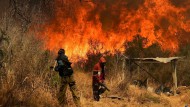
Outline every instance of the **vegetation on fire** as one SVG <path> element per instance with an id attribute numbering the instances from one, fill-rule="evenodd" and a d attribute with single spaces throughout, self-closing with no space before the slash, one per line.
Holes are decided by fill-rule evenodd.
<path id="1" fill-rule="evenodd" d="M 164 49 L 159 42 L 155 42 L 150 45 L 149 38 L 141 35 L 142 33 L 133 35 L 132 40 L 123 42 L 124 52 L 116 48 L 115 52 L 109 51 L 110 47 L 105 51 L 101 51 L 107 47 L 104 45 L 104 41 L 100 41 L 89 38 L 87 42 L 89 45 L 85 58 L 77 56 L 77 60 L 73 65 L 78 89 L 80 93 L 81 101 L 82 105 L 87 107 L 92 106 L 96 107 L 116 106 L 122 107 L 129 106 L 139 106 L 140 104 L 144 106 L 172 106 L 190 104 L 190 88 L 187 87 L 190 86 L 190 45 L 189 40 L 178 45 L 178 52 Z M 60 76 L 55 72 L 50 70 L 49 67 L 53 65 L 56 54 L 53 49 L 49 47 L 52 43 L 48 41 L 49 45 L 47 45 L 46 37 L 38 36 L 45 34 L 40 32 L 44 29 L 39 23 L 43 24 L 47 21 L 55 18 L 51 17 L 42 18 L 45 16 L 54 15 L 54 2 L 49 0 L 25 0 L 21 2 L 18 0 L 11 0 L 6 12 L 1 14 L 0 23 L 0 106 L 48 106 L 50 107 L 59 106 L 57 99 L 57 93 L 59 89 Z M 132 57 L 158 57 L 181 56 L 185 56 L 185 59 L 177 64 L 178 72 L 178 86 L 188 86 L 179 90 L 182 92 L 177 96 L 173 96 L 157 95 L 142 88 L 135 87 L 131 81 L 135 79 L 144 80 L 145 78 L 149 78 L 149 85 L 155 88 L 161 85 L 142 70 L 138 71 L 138 67 L 132 64 L 132 78 L 129 78 L 130 75 L 125 61 L 122 56 L 122 54 Z M 99 103 L 92 102 L 92 94 L 91 79 L 93 66 L 98 60 L 103 53 L 107 59 L 106 70 L 106 82 L 111 91 L 104 94 L 104 97 L 112 95 L 116 95 L 125 99 L 119 100 L 104 98 Z M 153 76 L 157 78 L 162 83 L 170 87 L 172 86 L 171 69 L 170 64 L 164 66 L 161 64 L 142 64 L 143 67 L 151 72 Z M 119 19 L 113 13 L 109 12 L 108 16 L 104 14 L 111 9 L 109 9 L 101 13 L 101 21 L 104 23 L 102 27 L 107 31 L 111 31 L 112 27 L 117 25 Z M 126 6 L 131 5 L 128 7 L 136 10 L 145 2 L 142 0 L 137 5 L 130 0 Z M 70 92 L 67 92 L 67 101 L 70 106 L 74 106 Z M 71 3 L 67 0 L 63 3 L 65 7 L 65 3 L 72 4 L 72 2 L 77 2 L 77 0 L 71 0 Z M 188 36 L 189 32 L 182 30 L 181 36 L 182 35 Z M 110 24 L 108 21 L 111 16 L 115 23 Z M 74 20 L 76 17 L 71 15 L 74 13 L 66 14 Z M 66 28 L 63 30 L 69 30 L 67 31 L 58 31 L 67 34 L 70 30 Z M 81 4 L 85 7 L 88 7 L 90 4 Z M 68 4 L 65 8 L 72 10 Z M 94 14 L 100 10 L 92 10 Z M 177 7 L 184 4 L 176 3 Z M 180 0 L 173 0 L 173 4 Z M 113 2 L 110 2 L 105 5 L 109 5 Z M 89 18 L 94 17 L 93 13 Z M 109 0 L 105 0 L 106 4 Z M 97 20 L 93 20 L 98 24 Z M 83 43 L 83 39 L 79 42 Z M 84 31 L 79 33 L 86 33 Z M 28 5 L 25 7 L 22 5 Z M 157 29 L 162 29 L 158 27 Z"/>

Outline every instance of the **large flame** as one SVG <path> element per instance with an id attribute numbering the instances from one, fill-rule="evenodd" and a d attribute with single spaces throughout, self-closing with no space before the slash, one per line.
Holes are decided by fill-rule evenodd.
<path id="1" fill-rule="evenodd" d="M 46 48 L 51 50 L 56 51 L 61 48 L 64 48 L 69 58 L 86 57 L 87 52 L 94 52 L 98 51 L 102 53 L 109 51 L 110 53 L 114 53 L 116 51 L 124 51 L 124 43 L 133 40 L 134 35 L 139 35 L 143 37 L 147 38 L 148 42 L 145 47 L 147 47 L 157 42 L 164 50 L 169 50 L 174 52 L 178 50 L 179 43 L 188 42 L 190 41 L 190 0 L 135 0 L 102 0 L 88 1 L 88 2 L 81 0 L 82 2 L 78 0 L 55 0 L 55 14 L 51 20 L 46 24 L 45 24 L 43 33 L 47 39 L 46 44 Z"/>

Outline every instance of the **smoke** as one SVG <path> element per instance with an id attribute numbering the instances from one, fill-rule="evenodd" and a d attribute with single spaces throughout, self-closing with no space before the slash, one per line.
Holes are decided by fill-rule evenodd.
<path id="1" fill-rule="evenodd" d="M 189 6 L 190 2 L 189 0 L 170 0 L 170 1 L 172 4 L 173 5 L 177 7 L 184 7 Z"/>

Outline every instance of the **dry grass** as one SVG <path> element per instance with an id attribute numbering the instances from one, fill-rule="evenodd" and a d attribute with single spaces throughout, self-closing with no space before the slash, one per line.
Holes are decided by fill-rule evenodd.
<path id="1" fill-rule="evenodd" d="M 5 23 L 10 27 L 6 30 L 6 34 L 9 39 L 9 44 L 6 43 L 0 44 L 0 48 L 6 53 L 3 59 L 3 66 L 0 70 L 0 106 L 13 107 L 11 106 L 36 107 L 57 107 L 59 106 L 56 95 L 57 95 L 59 88 L 59 77 L 57 73 L 49 70 L 49 66 L 53 64 L 54 54 L 48 51 L 43 49 L 43 42 L 37 39 L 31 32 L 29 33 L 23 32 L 22 29 L 15 24 L 11 20 Z M 164 95 L 159 96 L 152 93 L 148 92 L 144 89 L 140 89 L 129 84 L 129 79 L 123 74 L 125 73 L 113 67 L 114 70 L 109 72 L 106 78 L 106 83 L 111 91 L 103 94 L 103 97 L 100 102 L 93 101 L 92 92 L 92 81 L 91 72 L 88 72 L 76 70 L 74 75 L 77 85 L 78 91 L 80 92 L 81 102 L 83 107 L 138 107 L 140 106 L 145 107 L 149 106 L 153 107 L 170 106 L 174 107 L 177 106 L 183 106 L 190 103 L 190 93 L 189 89 L 185 89 L 181 95 L 169 97 Z M 74 104 L 72 100 L 71 92 L 67 89 L 67 100 L 69 107 L 74 107 Z M 111 95 L 120 96 L 124 100 L 112 99 L 106 97 Z M 4 20 L 0 24 L 0 28 L 5 29 Z M 115 64 L 109 64 L 114 66 Z M 110 60 L 111 63 L 111 57 Z"/>
<path id="2" fill-rule="evenodd" d="M 138 107 L 140 106 L 145 107 L 149 106 L 154 107 L 158 107 L 162 106 L 167 107 L 175 107 L 175 104 L 179 105 L 181 105 L 179 106 L 187 104 L 179 98 L 181 97 L 169 97 L 165 95 L 157 95 L 153 93 L 149 92 L 147 92 L 147 90 L 136 87 L 130 84 L 127 90 L 118 91 L 118 84 L 116 84 L 114 85 L 107 81 L 107 85 L 111 87 L 111 92 L 107 92 L 103 94 L 103 97 L 99 102 L 93 101 L 92 96 L 91 77 L 90 73 L 79 72 L 75 72 L 75 77 L 77 84 L 77 86 L 80 92 L 81 102 L 83 106 L 84 107 L 110 107 L 108 106 L 117 107 Z M 74 107 L 74 105 L 72 99 L 71 93 L 68 90 L 67 95 L 68 96 L 67 100 L 69 100 L 69 106 Z M 124 98 L 121 100 L 108 98 L 106 97 L 110 96 L 113 95 L 118 96 Z M 127 93 L 127 95 L 123 95 L 123 93 Z M 176 101 L 175 103 L 172 101 Z"/>
<path id="3" fill-rule="evenodd" d="M 117 107 L 136 107 L 140 106 L 145 107 L 149 106 L 154 107 L 158 107 L 162 106 L 167 107 L 171 107 L 169 106 L 175 107 L 175 103 L 179 106 L 184 105 L 189 103 L 189 97 L 188 90 L 184 91 L 184 94 L 177 97 L 170 97 L 163 95 L 159 96 L 153 93 L 148 92 L 144 89 L 141 89 L 130 84 L 127 90 L 122 89 L 118 91 L 118 83 L 114 84 L 106 80 L 107 85 L 111 88 L 111 92 L 107 92 L 103 95 L 105 98 L 102 98 L 100 102 L 97 102 L 93 101 L 92 96 L 92 92 L 91 81 L 92 83 L 91 73 L 87 73 L 79 71 L 75 71 L 75 74 L 74 74 L 77 85 L 77 87 L 80 93 L 81 101 L 83 107 L 110 107 L 108 106 Z M 16 90 L 12 90 L 10 94 L 7 92 L 11 90 L 14 85 L 12 87 L 13 82 L 15 79 L 14 74 L 11 73 L 7 75 L 7 81 L 6 85 L 5 82 L 2 89 L 1 87 L 1 91 L 0 98 L 1 104 L 6 104 L 4 103 L 11 99 L 7 97 L 11 96 L 12 102 L 8 102 L 11 103 L 15 106 L 22 106 L 43 107 L 50 107 L 59 106 L 59 105 L 56 98 L 56 94 L 59 90 L 55 91 L 57 89 L 56 88 L 52 89 L 54 90 L 53 92 L 46 83 L 44 83 L 43 79 L 39 77 L 26 78 L 23 82 L 24 85 L 22 89 L 16 88 Z M 69 107 L 75 107 L 74 103 L 73 103 L 71 94 L 69 90 L 67 90 L 67 100 Z M 113 99 L 107 98 L 105 97 L 110 95 L 114 95 L 123 97 L 123 100 Z M 35 89 L 31 89 L 27 88 L 30 83 L 34 84 L 31 87 Z M 58 74 L 54 73 L 53 72 L 52 76 L 56 76 Z M 122 94 L 127 92 L 127 96 Z M 56 79 L 59 80 L 59 78 Z"/>

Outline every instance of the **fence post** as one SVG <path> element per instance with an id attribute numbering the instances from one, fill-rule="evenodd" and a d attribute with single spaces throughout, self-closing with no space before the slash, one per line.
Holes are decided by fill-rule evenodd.
<path id="1" fill-rule="evenodd" d="M 177 73 L 176 60 L 172 60 L 174 61 L 171 61 L 173 70 L 172 74 L 173 80 L 173 88 L 174 96 L 176 96 L 177 84 Z"/>

